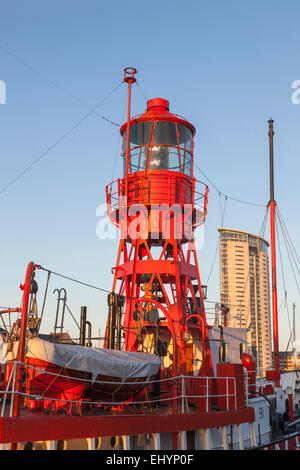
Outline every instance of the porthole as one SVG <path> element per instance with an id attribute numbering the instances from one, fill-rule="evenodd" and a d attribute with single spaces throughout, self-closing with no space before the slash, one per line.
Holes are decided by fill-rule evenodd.
<path id="1" fill-rule="evenodd" d="M 112 438 L 111 436 L 110 443 L 111 447 L 114 448 L 116 447 L 118 439 L 117 441 L 117 439 L 114 435 Z"/>
<path id="2" fill-rule="evenodd" d="M 33 450 L 33 443 L 31 442 L 26 442 L 24 446 L 24 450 Z"/>
<path id="3" fill-rule="evenodd" d="M 60 450 L 65 450 L 66 444 L 64 440 L 58 440 L 56 444 L 56 449 L 62 451 Z"/>

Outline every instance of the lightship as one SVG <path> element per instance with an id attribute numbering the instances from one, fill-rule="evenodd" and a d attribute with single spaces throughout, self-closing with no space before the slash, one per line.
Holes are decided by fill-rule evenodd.
<path id="1" fill-rule="evenodd" d="M 162 98 L 149 99 L 145 113 L 131 117 L 131 91 L 136 79 L 137 70 L 130 66 L 124 70 L 124 81 L 128 86 L 127 120 L 120 128 L 122 139 L 123 176 L 106 187 L 108 213 L 111 221 L 121 232 L 111 291 L 108 295 L 108 315 L 103 348 L 93 347 L 85 306 L 81 310 L 79 341 L 73 341 L 63 333 L 65 298 L 63 289 L 58 291 L 58 306 L 63 305 L 62 313 L 57 310 L 53 335 L 40 335 L 41 315 L 37 308 L 37 278 L 42 270 L 48 271 L 48 281 L 52 273 L 33 261 L 28 264 L 20 308 L 2 310 L 1 317 L 17 312 L 18 319 L 9 327 L 4 323 L 1 346 L 2 354 L 0 440 L 3 449 L 170 450 L 298 449 L 300 433 L 286 424 L 294 421 L 295 393 L 282 383 L 279 365 L 275 230 L 276 203 L 274 197 L 273 154 L 273 121 L 269 120 L 270 158 L 270 216 L 271 232 L 274 368 L 266 371 L 263 377 L 257 378 L 255 360 L 248 351 L 246 329 L 227 327 L 225 307 L 212 326 L 208 324 L 205 309 L 206 291 L 201 282 L 194 232 L 204 223 L 207 214 L 208 186 L 194 178 L 194 126 L 181 116 L 171 113 L 169 101 Z"/>

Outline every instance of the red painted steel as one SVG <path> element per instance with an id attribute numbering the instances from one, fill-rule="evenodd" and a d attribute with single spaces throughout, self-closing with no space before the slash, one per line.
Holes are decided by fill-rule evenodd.
<path id="1" fill-rule="evenodd" d="M 128 67 L 124 71 L 124 81 L 128 83 L 128 98 L 127 119 L 127 131 L 126 152 L 126 157 L 125 188 L 125 197 L 127 194 L 127 179 L 129 160 L 129 132 L 130 120 L 131 98 L 131 88 L 132 84 L 136 82 L 135 76 L 136 70 L 136 69 Z"/>
<path id="2" fill-rule="evenodd" d="M 62 440 L 92 437 L 117 436 L 156 433 L 176 432 L 211 428 L 251 422 L 255 420 L 254 408 L 248 408 L 243 410 L 219 411 L 207 413 L 183 413 L 169 414 L 119 415 L 109 416 L 105 415 L 99 416 L 62 416 L 52 415 L 48 416 L 35 413 L 34 415 L 17 418 L 0 418 L 0 443 L 54 440 Z"/>
<path id="3" fill-rule="evenodd" d="M 295 419 L 294 412 L 294 406 L 293 393 L 289 393 L 288 396 L 289 408 L 290 420 L 292 423 Z"/>
<path id="4" fill-rule="evenodd" d="M 131 118 L 131 93 L 137 71 L 131 67 L 124 69 L 124 80 L 128 85 L 127 121 L 120 129 L 123 140 L 124 177 L 107 186 L 106 191 L 109 216 L 113 224 L 120 228 L 121 236 L 114 273 L 112 292 L 117 293 L 125 298 L 125 309 L 121 322 L 125 351 L 143 350 L 145 337 L 148 333 L 150 324 L 154 332 L 161 327 L 169 346 L 170 368 L 161 370 L 162 376 L 174 377 L 191 374 L 185 380 L 186 392 L 190 404 L 195 398 L 197 412 L 179 413 L 179 382 L 172 379 L 172 406 L 164 413 L 116 416 L 33 416 L 19 416 L 22 399 L 18 393 L 15 397 L 13 418 L 0 418 L 0 442 L 19 442 L 31 440 L 46 440 L 169 432 L 173 432 L 173 449 L 176 449 L 178 431 L 203 429 L 254 421 L 254 410 L 246 407 L 245 390 L 241 364 L 218 364 L 218 376 L 235 378 L 236 388 L 230 380 L 229 390 L 224 391 L 224 386 L 218 386 L 214 374 L 200 273 L 193 232 L 206 218 L 208 187 L 195 180 L 193 172 L 195 127 L 184 118 L 169 112 L 169 102 L 161 97 L 148 100 L 146 113 L 136 117 Z M 88 401 L 119 392 L 119 398 L 130 400 L 136 393 L 144 396 L 144 386 L 137 384 L 134 391 L 129 381 L 118 391 L 118 384 L 113 379 L 105 386 L 95 387 L 77 379 L 89 379 L 89 374 L 63 369 L 66 378 L 60 376 L 62 370 L 49 363 L 24 357 L 30 287 L 36 265 L 32 262 L 28 265 L 23 292 L 21 331 L 17 360 L 42 369 L 44 374 L 29 368 L 25 381 L 21 364 L 17 368 L 16 391 L 20 392 L 24 386 L 26 393 L 39 396 L 26 399 L 29 414 L 36 408 L 59 410 L 66 407 L 69 400 Z M 202 349 L 202 361 L 195 380 L 189 366 L 193 363 L 187 337 L 197 333 Z M 233 397 L 211 400 L 211 389 L 220 394 L 232 393 Z M 230 411 L 212 411 L 212 404 L 224 408 L 224 399 Z M 103 347 L 109 347 L 107 339 Z M 63 399 L 56 403 L 53 398 Z M 81 413 L 80 403 L 77 411 Z"/>
<path id="5" fill-rule="evenodd" d="M 33 275 L 35 267 L 33 261 L 28 264 L 24 285 L 20 287 L 23 291 L 22 310 L 21 319 L 20 336 L 18 349 L 17 356 L 17 361 L 24 364 L 27 326 L 28 309 L 30 290 Z M 13 416 L 19 416 L 21 403 L 21 396 L 17 393 L 22 390 L 23 382 L 23 373 L 24 369 L 22 364 L 18 364 L 16 368 L 16 384 L 15 388 L 16 394 L 14 397 Z"/>
<path id="6" fill-rule="evenodd" d="M 133 118 L 130 115 L 131 101 L 131 85 L 134 81 L 134 72 L 128 79 L 128 98 L 127 121 L 120 130 L 123 140 L 123 157 L 125 161 L 123 178 L 107 186 L 106 191 L 109 217 L 115 226 L 120 227 L 121 237 L 114 273 L 113 291 L 126 297 L 125 310 L 122 326 L 126 351 L 135 351 L 142 347 L 144 331 L 142 327 L 144 323 L 144 316 L 153 310 L 153 304 L 166 318 L 173 344 L 172 361 L 172 375 L 186 374 L 186 354 L 185 350 L 186 318 L 191 314 L 195 314 L 201 319 L 205 331 L 201 338 L 205 358 L 199 374 L 213 376 L 213 370 L 203 296 L 193 231 L 198 226 L 204 222 L 207 209 L 207 197 L 208 189 L 206 185 L 199 191 L 199 184 L 193 176 L 193 154 L 195 129 L 193 125 L 180 116 L 170 113 L 168 101 L 162 98 L 155 98 L 148 101 L 146 112 Z M 187 255 L 183 249 L 184 244 L 188 244 Z M 173 412 L 176 413 L 176 404 L 174 400 Z M 172 395 L 176 396 L 175 384 Z M 204 206 L 199 211 L 199 202 Z"/>
<path id="7" fill-rule="evenodd" d="M 256 363 L 255 358 L 251 355 L 247 353 L 243 352 L 242 355 L 241 360 L 243 365 L 246 369 L 248 373 L 248 393 L 251 394 L 251 392 L 255 392 L 256 390 Z"/>
<path id="8" fill-rule="evenodd" d="M 276 387 L 280 387 L 280 376 L 279 353 L 278 323 L 278 313 L 277 290 L 276 267 L 276 235 L 275 216 L 276 202 L 274 196 L 274 173 L 273 150 L 273 138 L 274 134 L 273 125 L 274 121 L 271 119 L 268 121 L 269 125 L 269 130 L 268 134 L 269 138 L 270 171 L 270 199 L 269 203 L 270 215 L 270 227 L 271 249 L 272 280 L 272 305 L 273 327 L 273 341 L 274 363 L 276 373 L 275 382 Z"/>
<path id="9" fill-rule="evenodd" d="M 37 400 L 32 398 L 26 399 L 26 404 L 28 408 L 37 408 L 52 411 L 57 411 L 61 409 L 66 409 L 71 411 L 72 407 L 71 401 L 76 400 L 80 400 L 85 397 L 88 388 L 89 382 L 82 381 L 79 379 L 92 380 L 92 375 L 85 372 L 62 368 L 43 360 L 25 357 L 25 364 L 30 367 L 26 367 L 26 377 L 25 381 L 27 394 L 40 396 L 42 399 Z"/>
<path id="10" fill-rule="evenodd" d="M 278 323 L 278 314 L 277 291 L 276 268 L 276 252 L 275 229 L 275 211 L 276 201 L 270 201 L 270 224 L 271 246 L 271 254 L 272 276 L 272 305 L 273 327 L 273 341 L 274 361 L 274 365 L 276 373 L 275 382 L 275 386 L 278 387 L 280 386 L 280 375 L 279 352 L 279 346 Z"/>
<path id="11" fill-rule="evenodd" d="M 246 398 L 244 382 L 243 366 L 242 364 L 220 363 L 217 366 L 217 377 L 219 378 L 223 377 L 225 380 L 217 379 L 218 401 L 218 406 L 222 409 L 238 409 L 242 409 L 246 407 Z"/>
<path id="12" fill-rule="evenodd" d="M 179 363 L 173 368 L 185 372 L 185 345 L 184 338 L 186 317 L 191 313 L 199 314 L 206 326 L 202 289 L 196 252 L 194 248 L 193 228 L 205 220 L 207 201 L 207 186 L 200 196 L 203 202 L 203 211 L 201 215 L 195 205 L 195 197 L 199 202 L 199 194 L 195 187 L 196 180 L 193 176 L 193 163 L 190 167 L 190 174 L 172 169 L 149 169 L 150 162 L 154 147 L 160 151 L 174 152 L 181 168 L 183 154 L 193 161 L 193 144 L 192 140 L 183 150 L 179 135 L 180 130 L 181 138 L 192 139 L 195 134 L 195 128 L 185 119 L 169 112 L 169 104 L 167 100 L 156 98 L 148 101 L 146 112 L 141 116 L 130 118 L 131 84 L 128 80 L 128 108 L 127 121 L 121 128 L 120 132 L 126 142 L 126 162 L 124 179 L 118 180 L 116 190 L 113 183 L 107 187 L 108 212 L 114 225 L 119 226 L 121 230 L 121 239 L 114 274 L 113 291 L 126 296 L 126 304 L 123 327 L 126 350 L 136 350 L 141 343 L 136 333 L 137 322 L 134 318 L 135 303 L 143 298 L 142 289 L 146 290 L 147 296 L 143 302 L 142 311 L 148 308 L 153 299 L 161 312 L 167 309 L 171 316 L 175 331 L 174 351 L 178 348 Z M 145 152 L 146 164 L 137 171 L 132 172 L 130 160 L 136 151 Z M 202 340 L 207 357 L 211 357 L 207 330 Z M 141 129 L 141 140 L 139 145 L 139 132 L 135 126 L 142 123 L 148 126 L 149 136 L 145 141 L 145 127 Z M 188 295 L 192 296 L 194 303 L 194 312 L 188 310 Z M 196 297 L 192 283 L 196 280 L 200 301 Z M 189 246 L 188 255 L 183 254 L 183 246 L 187 242 Z M 211 359 L 206 373 L 213 374 Z M 161 251 L 155 258 L 152 253 L 154 247 Z M 133 148 L 130 142 L 131 131 L 135 143 Z M 158 123 L 166 123 L 161 128 Z M 161 154 L 160 158 L 168 158 L 162 155 L 172 154 Z M 195 262 L 191 263 L 191 253 Z M 173 360 L 178 356 L 173 352 Z"/>
<path id="13" fill-rule="evenodd" d="M 130 126 L 137 123 L 151 121 L 151 120 L 170 121 L 178 124 L 182 124 L 187 126 L 191 131 L 194 137 L 196 132 L 195 128 L 192 124 L 182 117 L 176 114 L 169 113 L 169 103 L 167 100 L 160 98 L 150 99 L 147 103 L 147 109 L 145 113 L 137 116 L 132 117 L 130 121 Z M 123 137 L 125 131 L 127 127 L 127 122 L 121 126 L 120 132 Z"/>
<path id="14" fill-rule="evenodd" d="M 21 318 L 20 334 L 19 343 L 17 354 L 17 361 L 15 383 L 15 393 L 12 397 L 13 403 L 13 417 L 19 417 L 21 405 L 23 401 L 23 398 L 20 394 L 22 391 L 24 384 L 24 366 L 21 364 L 24 363 L 27 326 L 28 310 L 30 291 L 32 280 L 32 278 L 35 267 L 33 262 L 29 262 L 26 273 L 25 282 L 23 286 L 21 285 L 20 287 L 23 291 L 22 309 Z M 15 441 L 11 441 L 10 449 L 13 450 L 17 449 Z"/>

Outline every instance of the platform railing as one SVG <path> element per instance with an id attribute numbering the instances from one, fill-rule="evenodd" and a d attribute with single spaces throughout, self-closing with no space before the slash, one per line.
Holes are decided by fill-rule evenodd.
<path id="1" fill-rule="evenodd" d="M 190 212 L 194 213 L 190 223 L 196 228 L 205 221 L 207 210 L 208 185 L 194 178 L 186 178 L 179 173 L 166 172 L 162 174 L 158 173 L 151 175 L 145 174 L 138 176 L 135 180 L 129 181 L 129 186 L 128 193 L 125 198 L 124 190 L 125 186 L 124 179 L 118 179 L 110 183 L 106 188 L 106 197 L 109 216 L 114 225 L 120 226 L 120 219 L 122 211 L 127 211 L 129 207 L 136 205 L 143 205 L 148 212 L 151 205 L 166 204 L 171 208 L 175 205 L 186 206 L 190 206 Z"/>
<path id="2" fill-rule="evenodd" d="M 250 381 L 249 376 L 249 371 L 248 373 L 246 369 L 244 369 L 245 375 L 246 373 L 245 378 L 247 382 L 246 389 L 248 398 L 254 395 L 252 394 L 259 393 L 258 394 L 262 392 L 262 390 L 269 386 L 271 392 L 272 388 L 274 393 L 274 390 L 275 384 L 274 380 L 268 380 L 264 374 L 268 371 L 272 371 L 274 370 L 269 368 L 267 369 L 261 370 L 263 369 L 255 370 L 251 371 L 250 373 L 255 375 L 255 381 L 254 383 Z M 270 392 L 269 392 L 266 394 L 270 394 Z"/>
<path id="3" fill-rule="evenodd" d="M 148 406 L 149 410 L 155 405 L 168 404 L 176 400 L 178 404 L 181 404 L 181 413 L 191 412 L 191 408 L 200 403 L 200 408 L 197 406 L 198 411 L 205 412 L 211 411 L 212 402 L 215 403 L 215 407 L 224 411 L 237 410 L 238 408 L 236 382 L 236 377 L 202 377 L 183 375 L 170 378 L 164 378 L 159 380 L 151 379 L 143 381 L 133 381 L 131 382 L 121 381 L 113 383 L 119 391 L 123 384 L 133 386 L 136 384 L 140 387 L 142 384 L 148 392 L 153 384 L 159 383 L 161 387 L 168 385 L 169 391 L 161 393 L 158 398 L 153 393 L 151 397 L 146 393 L 147 399 L 127 400 L 92 400 L 84 398 L 76 399 L 72 399 L 64 397 L 52 396 L 48 393 L 45 395 L 40 395 L 29 393 L 25 391 L 16 391 L 15 386 L 15 370 L 18 364 L 26 369 L 33 369 L 37 375 L 42 375 L 53 376 L 53 382 L 58 375 L 60 379 L 66 378 L 98 386 L 112 384 L 112 381 L 102 380 L 94 380 L 75 377 L 59 373 L 59 375 L 41 368 L 25 363 L 14 361 L 4 363 L 7 365 L 11 364 L 12 366 L 10 374 L 4 389 L 0 391 L 0 397 L 2 398 L 1 417 L 7 416 L 7 410 L 6 405 L 9 400 L 10 404 L 9 416 L 12 416 L 13 404 L 16 394 L 24 398 L 42 404 L 44 400 L 59 404 L 59 403 L 75 405 L 79 408 L 84 404 L 91 406 L 113 407 L 124 406 Z M 177 391 L 176 396 L 171 395 L 175 383 Z M 113 399 L 114 393 L 111 393 Z M 214 382 L 215 386 L 211 386 Z"/>

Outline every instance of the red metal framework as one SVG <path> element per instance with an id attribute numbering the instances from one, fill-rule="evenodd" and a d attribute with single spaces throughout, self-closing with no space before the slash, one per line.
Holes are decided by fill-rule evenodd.
<path id="1" fill-rule="evenodd" d="M 28 311 L 29 299 L 33 278 L 35 267 L 34 263 L 30 262 L 28 265 L 24 284 L 21 288 L 24 292 L 23 296 L 20 335 L 17 356 L 17 363 L 24 363 L 25 355 L 25 348 L 27 327 Z M 20 364 L 18 364 L 16 370 L 16 394 L 14 400 L 13 412 L 13 416 L 19 416 L 21 403 L 21 398 L 18 392 L 22 391 L 23 379 L 23 366 Z"/>
<path id="2" fill-rule="evenodd" d="M 208 186 L 194 178 L 190 178 L 178 172 L 162 171 L 147 171 L 129 175 L 127 179 L 128 189 L 127 194 L 127 198 L 123 198 L 124 190 L 124 179 L 115 180 L 106 187 L 106 194 L 108 214 L 113 225 L 128 230 L 128 223 L 131 222 L 136 215 L 137 210 L 143 206 L 147 213 L 149 224 L 158 212 L 163 210 L 166 216 L 170 210 L 176 211 L 180 210 L 182 215 L 182 223 L 186 222 L 186 227 L 189 231 L 193 230 L 205 222 L 207 211 L 207 206 Z M 151 226 L 148 231 L 155 231 L 155 227 Z M 126 231 L 120 235 L 126 238 Z"/>
<path id="3" fill-rule="evenodd" d="M 116 340 L 108 331 L 117 326 L 124 332 L 124 344 L 127 351 L 144 351 L 146 337 L 153 335 L 157 344 L 162 337 L 169 339 L 170 364 L 153 377 L 127 379 L 98 375 L 95 381 L 87 371 L 68 369 L 25 354 L 26 340 L 38 332 L 31 329 L 30 317 L 34 291 L 34 270 L 41 267 L 31 262 L 28 266 L 23 291 L 22 308 L 4 310 L 0 313 L 21 312 L 21 320 L 13 340 L 17 342 L 17 355 L 6 363 L 7 386 L 2 395 L 11 397 L 10 417 L 3 415 L 0 419 L 0 442 L 10 442 L 12 450 L 17 448 L 16 443 L 24 440 L 60 439 L 153 433 L 173 432 L 173 449 L 177 449 L 177 432 L 255 422 L 254 408 L 248 408 L 248 394 L 255 393 L 255 363 L 249 354 L 241 354 L 241 363 L 227 363 L 221 358 L 214 377 L 211 351 L 204 305 L 204 299 L 194 237 L 194 230 L 204 222 L 206 216 L 208 187 L 193 177 L 193 147 L 194 127 L 183 118 L 169 112 L 169 102 L 160 98 L 149 101 L 146 113 L 134 119 L 130 118 L 131 86 L 135 81 L 135 68 L 127 68 L 124 72 L 124 80 L 128 85 L 128 120 L 121 128 L 124 144 L 125 172 L 122 178 L 106 187 L 109 218 L 122 231 L 114 274 L 113 289 L 109 296 L 109 307 L 117 305 L 118 325 L 108 322 L 105 347 L 121 349 L 120 337 Z M 276 275 L 273 268 L 274 343 L 276 375 L 275 386 L 279 379 L 276 352 L 278 348 Z M 270 202 L 271 213 L 272 265 L 276 266 L 275 251 L 275 225 L 274 216 L 276 204 L 272 188 Z M 196 340 L 201 356 L 201 365 L 195 373 L 190 346 Z M 50 416 L 29 414 L 39 410 L 58 412 L 67 408 L 69 416 Z M 163 401 L 168 407 L 173 405 L 173 414 L 160 410 L 152 415 L 152 404 L 160 406 Z M 293 448 L 298 445 L 298 436 L 293 436 L 289 445 Z M 247 389 L 243 367 L 247 368 L 249 380 Z M 83 416 L 82 412 L 87 409 L 96 415 Z M 78 417 L 72 416 L 72 407 L 77 407 Z M 120 416 L 110 415 L 116 411 L 124 413 Z M 225 328 L 227 312 L 223 309 Z M 284 443 L 278 442 L 274 446 L 283 447 Z M 20 413 L 23 403 L 27 409 Z M 124 316 L 121 307 L 125 300 Z M 9 389 L 11 377 L 14 385 Z"/>
<path id="4" fill-rule="evenodd" d="M 106 191 L 109 216 L 113 224 L 121 229 L 121 236 L 114 273 L 113 291 L 125 297 L 125 312 L 122 321 L 125 349 L 129 351 L 135 351 L 143 347 L 143 341 L 148 328 L 162 322 L 165 316 L 167 320 L 165 324 L 173 343 L 172 375 L 187 372 L 186 359 L 186 340 L 190 327 L 187 323 L 187 318 L 193 318 L 193 326 L 200 332 L 203 356 L 199 375 L 213 376 L 213 371 L 202 288 L 194 237 L 194 229 L 204 222 L 206 216 L 208 187 L 193 177 L 193 155 L 195 127 L 183 118 L 169 112 L 169 104 L 167 100 L 156 98 L 148 101 L 146 113 L 134 118 L 130 118 L 131 84 L 129 80 L 128 97 L 128 111 L 127 122 L 120 129 L 123 140 L 124 177 L 107 186 Z M 108 322 L 107 331 L 111 328 Z"/>
<path id="5" fill-rule="evenodd" d="M 24 416 L 21 420 L 17 418 L 0 418 L 0 442 L 5 443 L 9 443 L 17 440 L 20 442 L 63 439 L 77 439 L 83 437 L 94 437 L 128 435 L 132 435 L 148 433 L 163 433 L 175 431 L 176 433 L 182 431 L 201 428 L 205 429 L 215 426 L 223 426 L 244 423 L 253 422 L 255 418 L 253 408 L 207 413 L 206 412 L 193 414 L 169 414 L 167 420 L 165 415 L 157 415 L 153 414 L 147 415 L 85 416 L 80 417 L 80 426 L 78 426 L 78 417 L 72 416 L 45 416 L 47 415 Z"/>

